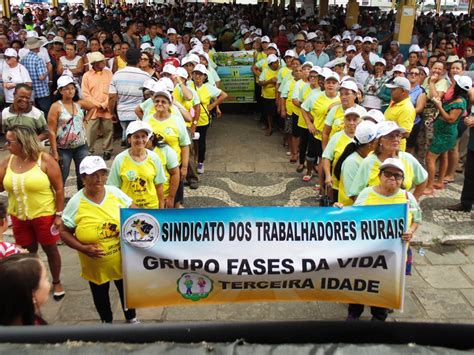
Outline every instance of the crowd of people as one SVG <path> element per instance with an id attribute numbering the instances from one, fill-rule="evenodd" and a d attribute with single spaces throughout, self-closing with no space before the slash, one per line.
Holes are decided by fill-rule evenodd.
<path id="1" fill-rule="evenodd" d="M 212 119 L 222 116 L 220 106 L 227 97 L 216 69 L 216 51 L 244 50 L 253 52 L 257 102 L 261 111 L 262 128 L 269 137 L 278 129 L 283 133 L 289 162 L 308 184 L 317 176 L 319 181 L 312 185 L 319 195 L 325 194 L 337 207 L 405 203 L 410 207 L 409 225 L 402 238 L 409 242 L 421 219 L 420 196 L 431 195 L 453 182 L 463 160 L 465 176 L 461 202 L 448 208 L 455 211 L 471 211 L 474 196 L 473 175 L 474 135 L 471 130 L 467 150 L 461 143 L 467 129 L 474 126 L 474 118 L 470 117 L 473 95 L 471 78 L 465 74 L 474 64 L 474 34 L 469 15 L 421 14 L 416 18 L 411 44 L 406 54 L 393 36 L 395 12 L 361 11 L 357 25 L 346 27 L 344 7 L 334 7 L 326 18 L 308 15 L 304 11 L 277 7 L 181 3 L 176 5 L 130 4 L 97 7 L 69 6 L 48 9 L 37 7 L 12 8 L 12 18 L 3 18 L 0 25 L 2 126 L 10 156 L 0 163 L 0 189 L 8 192 L 8 209 L 16 245 L 2 242 L 0 250 L 5 258 L 0 264 L 0 282 L 6 286 L 8 280 L 30 269 L 28 284 L 14 294 L 15 299 L 31 295 L 24 309 L 13 308 L 11 299 L 1 298 L 0 324 L 44 324 L 39 311 L 50 289 L 44 265 L 35 257 L 39 244 L 47 256 L 55 300 L 62 300 L 66 291 L 61 283 L 61 257 L 56 244 L 60 239 L 79 253 L 82 277 L 88 281 L 98 314 L 105 324 L 113 321 L 108 290 L 112 280 L 118 289 L 127 323 L 137 323 L 136 312 L 124 305 L 119 236 L 119 207 L 162 208 L 183 208 L 186 182 L 191 189 L 199 188 L 199 176 L 205 172 L 206 138 Z M 78 191 L 68 202 L 64 199 L 64 186 L 74 160 Z M 350 305 L 348 319 L 359 319 L 364 307 L 360 305 Z M 373 320 L 386 320 L 388 309 L 372 308 Z M 113 152 L 114 133 L 120 132 L 122 152 Z M 7 225 L 5 211 L 0 211 L 0 229 Z M 95 154 L 99 137 L 102 144 L 102 156 Z M 110 170 L 105 162 L 114 157 Z"/>

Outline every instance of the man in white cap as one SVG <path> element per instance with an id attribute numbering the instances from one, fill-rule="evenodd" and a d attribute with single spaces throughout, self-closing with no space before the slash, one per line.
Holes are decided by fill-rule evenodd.
<path id="1" fill-rule="evenodd" d="M 167 57 L 163 62 L 164 65 L 168 64 L 172 64 L 173 66 L 178 67 L 180 66 L 180 61 L 178 58 L 178 50 L 177 46 L 172 43 L 168 43 L 167 45 L 166 43 L 166 53 Z"/>
<path id="2" fill-rule="evenodd" d="M 409 136 L 411 131 L 412 131 L 416 115 L 416 111 L 410 99 L 409 94 L 411 87 L 409 80 L 404 77 L 396 77 L 392 83 L 386 84 L 386 87 L 391 89 L 391 101 L 389 106 L 385 112 L 384 115 L 387 121 L 392 121 L 396 122 L 398 126 L 404 129 L 406 131 L 402 135 L 402 140 L 400 144 L 400 149 L 405 152 L 406 146 L 406 140 Z"/>
<path id="3" fill-rule="evenodd" d="M 362 51 L 353 58 L 349 66 L 349 74 L 355 78 L 357 82 L 363 85 L 370 73 L 373 73 L 374 67 L 373 68 L 375 61 L 379 58 L 376 54 L 371 51 L 372 47 L 372 37 L 365 37 L 363 40 Z"/>
<path id="4" fill-rule="evenodd" d="M 187 53 L 186 49 L 182 43 L 178 43 L 176 30 L 173 28 L 169 28 L 167 31 L 168 42 L 163 45 L 161 51 L 161 55 L 163 60 L 166 60 L 169 56 L 167 52 L 168 45 L 172 44 L 177 47 L 176 48 L 177 57 L 180 61 Z"/>
<path id="5" fill-rule="evenodd" d="M 81 86 L 84 99 L 88 100 L 96 106 L 96 110 L 92 114 L 86 128 L 87 139 L 91 156 L 95 153 L 95 149 L 97 133 L 100 128 L 103 135 L 103 141 L 102 143 L 104 160 L 110 160 L 113 149 L 112 145 L 113 141 L 113 123 L 112 121 L 113 115 L 109 108 L 109 99 L 108 92 L 112 77 L 112 72 L 106 68 L 104 55 L 99 52 L 93 52 L 88 54 L 88 61 L 91 67 L 83 76 Z"/>
<path id="6" fill-rule="evenodd" d="M 35 104 L 45 115 L 47 117 L 51 104 L 49 85 L 49 74 L 45 63 L 38 55 L 40 48 L 46 43 L 38 38 L 31 37 L 33 38 L 28 38 L 25 44 L 25 48 L 29 49 L 28 54 L 21 60 L 21 64 L 28 70 L 31 79 L 35 97 Z"/>

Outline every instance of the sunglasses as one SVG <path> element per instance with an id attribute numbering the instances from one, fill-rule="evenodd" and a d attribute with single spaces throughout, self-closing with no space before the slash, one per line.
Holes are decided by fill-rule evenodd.
<path id="1" fill-rule="evenodd" d="M 396 181 L 400 181 L 404 179 L 404 175 L 400 173 L 393 173 L 389 171 L 383 170 L 382 172 L 385 178 L 390 178 L 394 177 Z"/>
<path id="2" fill-rule="evenodd" d="M 318 75 L 309 75 L 308 78 L 311 79 L 317 79 L 318 77 Z"/>
<path id="3" fill-rule="evenodd" d="M 168 101 L 164 100 L 157 99 L 153 101 L 155 102 L 154 103 L 162 104 L 163 105 L 167 105 L 168 103 Z"/>

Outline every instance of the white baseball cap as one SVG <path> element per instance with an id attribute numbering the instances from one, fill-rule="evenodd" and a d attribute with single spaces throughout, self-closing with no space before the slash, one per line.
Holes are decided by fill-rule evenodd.
<path id="1" fill-rule="evenodd" d="M 454 75 L 454 80 L 458 86 L 460 86 L 463 90 L 468 91 L 472 86 L 472 80 L 470 77 L 466 76 Z"/>
<path id="2" fill-rule="evenodd" d="M 298 58 L 298 57 L 295 51 L 293 50 L 287 50 L 284 55 L 284 57 L 289 57 Z"/>
<path id="3" fill-rule="evenodd" d="M 411 90 L 411 86 L 409 81 L 407 78 L 403 77 L 397 77 L 391 82 L 393 83 L 388 83 L 387 82 L 386 87 L 392 89 L 397 88 L 401 88 L 407 91 L 409 91 Z"/>
<path id="4" fill-rule="evenodd" d="M 83 35 L 79 35 L 76 37 L 76 41 L 82 41 L 87 43 L 87 38 Z"/>
<path id="5" fill-rule="evenodd" d="M 284 25 L 280 25 L 279 27 L 279 31 L 286 31 L 286 27 Z"/>
<path id="6" fill-rule="evenodd" d="M 404 128 L 400 127 L 393 121 L 384 121 L 377 124 L 377 138 L 382 137 L 391 133 L 397 131 L 401 133 L 405 133 L 406 131 Z"/>
<path id="7" fill-rule="evenodd" d="M 378 64 L 379 63 L 384 65 L 385 67 L 386 65 L 386 60 L 383 58 L 379 57 L 375 60 L 374 64 Z"/>
<path id="8" fill-rule="evenodd" d="M 171 92 L 174 90 L 174 83 L 171 79 L 166 77 L 163 77 L 159 79 L 157 83 L 163 87 L 166 91 Z"/>
<path id="9" fill-rule="evenodd" d="M 361 107 L 354 106 L 349 108 L 344 111 L 344 116 L 352 115 L 357 115 L 359 118 L 365 114 L 366 110 Z"/>
<path id="10" fill-rule="evenodd" d="M 12 48 L 7 48 L 4 53 L 4 56 L 9 57 L 18 57 L 18 54 L 16 50 Z"/>
<path id="11" fill-rule="evenodd" d="M 393 71 L 393 72 L 397 72 L 406 73 L 406 67 L 402 64 L 398 64 L 394 66 Z"/>
<path id="12" fill-rule="evenodd" d="M 172 102 L 172 98 L 171 94 L 167 91 L 161 83 L 156 83 L 156 87 L 154 97 L 161 96 L 163 96 L 167 98 L 170 103 Z"/>
<path id="13" fill-rule="evenodd" d="M 150 43 L 146 42 L 140 45 L 140 50 L 143 51 L 149 50 L 152 49 L 154 50 L 154 48 Z"/>
<path id="14" fill-rule="evenodd" d="M 166 47 L 166 53 L 169 55 L 177 53 L 177 46 L 172 43 L 168 43 Z"/>
<path id="15" fill-rule="evenodd" d="M 354 43 L 357 41 L 363 42 L 363 38 L 360 36 L 355 36 L 353 40 Z"/>
<path id="16" fill-rule="evenodd" d="M 341 83 L 340 88 L 348 89 L 353 91 L 356 93 L 358 92 L 358 88 L 356 83 L 354 81 L 350 80 L 343 80 Z"/>
<path id="17" fill-rule="evenodd" d="M 149 123 L 142 120 L 135 120 L 137 121 L 132 121 L 128 126 L 126 130 L 126 135 L 127 137 L 139 131 L 145 131 L 147 134 L 149 139 L 150 138 L 153 132 L 153 131 Z"/>
<path id="18" fill-rule="evenodd" d="M 309 66 L 311 68 L 313 67 L 313 63 L 310 61 L 306 61 L 302 64 L 302 68 L 306 66 Z"/>
<path id="19" fill-rule="evenodd" d="M 27 31 L 27 38 L 38 38 L 39 36 L 37 32 L 35 31 Z"/>
<path id="20" fill-rule="evenodd" d="M 366 120 L 367 118 L 368 122 L 372 122 L 371 120 L 375 121 L 377 124 L 385 121 L 385 118 L 383 113 L 379 110 L 375 109 L 370 109 L 364 116 L 363 114 L 362 119 Z"/>
<path id="21" fill-rule="evenodd" d="M 325 73 L 327 75 L 323 75 L 325 80 L 329 80 L 331 79 L 336 80 L 339 84 L 340 80 L 339 75 L 331 70 L 330 71 Z"/>
<path id="22" fill-rule="evenodd" d="M 274 54 L 272 54 L 268 56 L 267 60 L 268 64 L 270 64 L 278 61 L 279 60 L 277 56 Z"/>
<path id="23" fill-rule="evenodd" d="M 89 175 L 95 173 L 96 171 L 103 170 L 109 171 L 103 158 L 99 156 L 87 156 L 81 161 L 79 169 L 80 174 L 85 174 Z"/>
<path id="24" fill-rule="evenodd" d="M 188 79 L 186 78 L 188 78 L 188 73 L 186 69 L 182 67 L 178 67 L 177 69 L 176 67 L 176 75 L 182 78 Z"/>
<path id="25" fill-rule="evenodd" d="M 177 31 L 173 28 L 169 28 L 167 31 L 167 35 L 173 34 L 177 34 Z"/>
<path id="26" fill-rule="evenodd" d="M 57 88 L 59 89 L 64 87 L 70 84 L 74 84 L 74 82 L 73 78 L 68 75 L 62 75 L 62 76 L 58 78 L 57 83 Z"/>
<path id="27" fill-rule="evenodd" d="M 351 41 L 352 39 L 351 35 L 349 34 L 345 34 L 342 39 L 344 42 L 344 40 L 348 40 Z"/>
<path id="28" fill-rule="evenodd" d="M 162 70 L 163 73 L 171 74 L 172 75 L 176 75 L 176 67 L 174 65 L 170 64 L 165 64 L 165 65 Z"/>
<path id="29" fill-rule="evenodd" d="M 157 81 L 153 79 L 148 79 L 144 81 L 143 86 L 138 89 L 142 90 L 145 89 L 152 90 L 153 92 L 154 86 Z"/>
<path id="30" fill-rule="evenodd" d="M 317 66 L 312 66 L 312 69 L 311 67 L 310 72 L 315 72 L 319 75 L 321 75 L 321 67 Z"/>
<path id="31" fill-rule="evenodd" d="M 310 41 L 311 41 L 316 38 L 317 38 L 317 34 L 314 32 L 309 32 L 307 36 L 307 40 Z"/>
<path id="32" fill-rule="evenodd" d="M 278 51 L 278 48 L 276 44 L 274 43 L 270 43 L 268 47 L 268 48 L 272 48 Z"/>
<path id="33" fill-rule="evenodd" d="M 409 51 L 408 52 L 410 53 L 414 52 L 418 53 L 423 51 L 421 49 L 418 44 L 414 44 L 409 47 Z"/>
<path id="34" fill-rule="evenodd" d="M 362 121 L 357 125 L 354 136 L 354 140 L 358 143 L 361 144 L 365 144 L 369 143 L 375 139 L 377 138 L 377 125 L 374 123 L 370 121 Z"/>
<path id="35" fill-rule="evenodd" d="M 355 46 L 353 45 L 348 45 L 346 49 L 346 53 L 352 51 L 356 52 L 357 50 Z"/>
<path id="36" fill-rule="evenodd" d="M 268 36 L 264 36 L 261 38 L 261 42 L 264 43 L 269 43 L 271 42 L 269 37 Z"/>
<path id="37" fill-rule="evenodd" d="M 368 36 L 367 36 L 363 38 L 363 43 L 368 42 L 372 43 L 373 41 L 372 37 Z"/>
<path id="38" fill-rule="evenodd" d="M 193 70 L 193 72 L 196 71 L 202 73 L 206 75 L 208 75 L 208 72 L 206 68 L 203 64 L 196 64 Z"/>
<path id="39" fill-rule="evenodd" d="M 249 37 L 244 40 L 244 44 L 249 44 L 253 43 L 253 39 L 250 37 Z"/>
<path id="40" fill-rule="evenodd" d="M 397 169 L 404 173 L 404 165 L 400 159 L 396 158 L 386 158 L 383 163 L 380 165 L 379 170 L 382 170 L 388 167 L 392 167 Z"/>

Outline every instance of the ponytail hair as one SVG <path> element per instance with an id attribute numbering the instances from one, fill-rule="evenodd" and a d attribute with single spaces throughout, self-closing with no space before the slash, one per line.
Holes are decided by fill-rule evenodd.
<path id="1" fill-rule="evenodd" d="M 361 145 L 355 139 L 355 142 L 352 142 L 347 145 L 345 149 L 341 155 L 334 168 L 334 174 L 337 179 L 340 180 L 341 172 L 343 163 L 346 159 L 349 156 L 358 149 Z"/>

